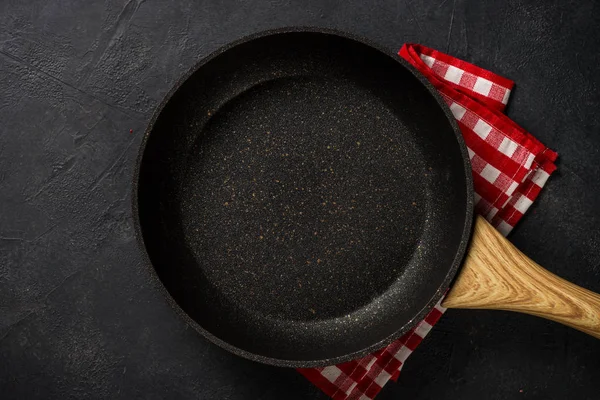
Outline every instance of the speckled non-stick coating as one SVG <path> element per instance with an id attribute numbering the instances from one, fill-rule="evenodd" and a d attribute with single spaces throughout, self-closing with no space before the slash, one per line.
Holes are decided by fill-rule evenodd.
<path id="1" fill-rule="evenodd" d="M 263 33 L 224 48 L 199 64 L 168 96 L 146 134 L 137 171 L 134 205 L 139 231 L 154 270 L 172 302 L 193 327 L 215 343 L 248 358 L 277 365 L 296 366 L 324 365 L 353 358 L 382 346 L 409 330 L 443 294 L 462 258 L 470 230 L 472 207 L 472 191 L 468 158 L 455 122 L 432 88 L 399 58 L 336 32 L 292 30 Z"/>

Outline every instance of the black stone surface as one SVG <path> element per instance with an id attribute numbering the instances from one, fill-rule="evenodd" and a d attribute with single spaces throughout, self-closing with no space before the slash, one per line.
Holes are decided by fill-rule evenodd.
<path id="1" fill-rule="evenodd" d="M 362 35 L 392 50 L 405 42 L 416 42 L 447 51 L 517 81 L 507 113 L 560 154 L 559 171 L 552 177 L 542 195 L 510 239 L 542 265 L 583 286 L 600 292 L 600 138 L 599 7 L 593 0 L 576 2 L 386 1 L 378 2 L 348 1 L 180 2 L 174 5 L 156 1 L 74 2 L 4 1 L 0 6 L 0 362 L 1 398 L 80 398 L 325 399 L 324 395 L 293 370 L 265 366 L 240 359 L 203 340 L 175 315 L 148 277 L 134 238 L 130 207 L 130 181 L 141 134 L 159 100 L 191 65 L 223 44 L 256 31 L 288 25 L 313 25 L 341 29 Z M 408 362 L 397 384 L 388 384 L 377 398 L 440 399 L 596 399 L 600 390 L 600 342 L 580 333 L 544 320 L 502 312 L 450 311 Z"/>

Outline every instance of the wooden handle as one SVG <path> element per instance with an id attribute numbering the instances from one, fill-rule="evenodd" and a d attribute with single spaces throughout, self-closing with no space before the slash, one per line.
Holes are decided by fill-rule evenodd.
<path id="1" fill-rule="evenodd" d="M 477 217 L 469 250 L 458 276 L 442 305 L 448 308 L 494 309 L 521 312 L 549 319 L 577 329 L 600 339 L 600 295 L 580 287 L 557 276 L 538 265 L 522 253 L 500 234 L 482 217 Z"/>

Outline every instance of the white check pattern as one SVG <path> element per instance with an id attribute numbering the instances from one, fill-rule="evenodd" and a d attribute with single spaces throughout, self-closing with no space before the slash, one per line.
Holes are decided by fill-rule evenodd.
<path id="1" fill-rule="evenodd" d="M 502 113 L 511 93 L 512 82 L 471 64 L 423 46 L 407 44 L 402 47 L 399 54 L 419 70 L 438 90 L 461 128 L 471 162 L 475 192 L 474 196 L 476 212 L 485 217 L 503 234 L 507 235 L 532 204 L 555 169 L 556 154 L 518 126 Z M 360 359 L 323 368 L 300 369 L 299 371 L 334 400 L 372 400 L 388 381 L 397 379 L 406 360 L 426 336 L 445 311 L 440 301 L 424 320 L 408 333 L 383 349 Z"/>

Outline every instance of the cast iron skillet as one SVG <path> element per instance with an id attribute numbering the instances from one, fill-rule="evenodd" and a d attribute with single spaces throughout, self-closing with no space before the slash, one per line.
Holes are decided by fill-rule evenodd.
<path id="1" fill-rule="evenodd" d="M 401 58 L 349 35 L 324 30 L 292 29 L 265 32 L 236 42 L 205 58 L 168 94 L 150 123 L 140 150 L 133 197 L 136 226 L 156 275 L 174 306 L 196 330 L 215 343 L 243 357 L 275 365 L 301 367 L 330 364 L 352 359 L 382 347 L 412 328 L 438 302 L 450 284 L 465 253 L 473 217 L 473 192 L 468 154 L 455 120 L 432 86 Z"/>

